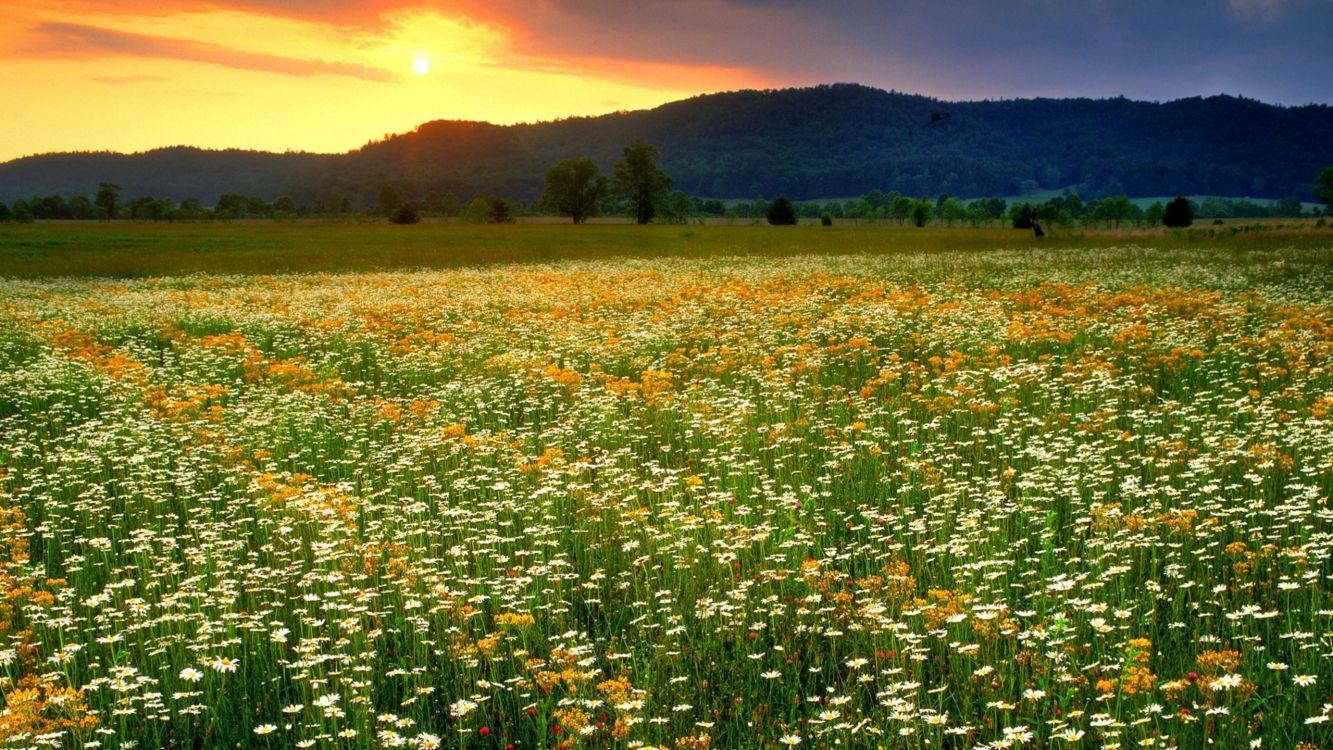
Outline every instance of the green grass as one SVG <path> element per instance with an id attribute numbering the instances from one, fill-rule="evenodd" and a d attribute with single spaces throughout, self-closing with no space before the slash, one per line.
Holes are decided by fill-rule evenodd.
<path id="1" fill-rule="evenodd" d="M 1314 250 L 1333 244 L 1333 229 L 1299 227 L 1237 231 L 1202 226 L 1181 233 L 1161 230 L 1094 230 L 1056 231 L 1040 242 L 1025 231 L 995 228 L 855 226 L 690 225 L 686 226 L 574 225 L 526 224 L 495 226 L 426 223 L 418 225 L 239 222 L 185 225 L 55 223 L 24 226 L 0 224 L 0 277 L 77 276 L 136 277 L 208 273 L 269 274 L 273 273 L 367 271 L 403 268 L 448 268 L 499 263 L 605 259 L 615 257 L 712 257 L 738 255 L 877 254 L 982 252 L 993 249 L 1043 248 L 1050 251 L 1113 247 L 1132 244 L 1163 250 L 1231 254 L 1287 249 Z"/>

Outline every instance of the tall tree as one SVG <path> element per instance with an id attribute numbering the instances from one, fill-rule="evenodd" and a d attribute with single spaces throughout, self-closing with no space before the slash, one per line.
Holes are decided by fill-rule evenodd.
<path id="1" fill-rule="evenodd" d="M 594 163 L 588 158 L 565 159 L 551 167 L 546 173 L 544 191 L 540 200 L 541 205 L 548 209 L 571 217 L 574 224 L 583 224 L 588 217 L 595 215 L 599 206 L 608 193 L 608 182 Z"/>
<path id="2" fill-rule="evenodd" d="M 102 182 L 99 186 L 94 201 L 100 219 L 106 221 L 116 218 L 119 205 L 120 186 L 112 183 Z"/>
<path id="3" fill-rule="evenodd" d="M 1193 208 L 1188 199 L 1182 196 L 1178 196 L 1166 204 L 1162 217 L 1162 223 L 1168 227 L 1177 228 L 1188 227 L 1192 225 L 1194 218 Z"/>
<path id="4" fill-rule="evenodd" d="M 403 201 L 395 189 L 391 186 L 387 184 L 383 184 L 379 190 L 378 196 L 375 209 L 377 214 L 384 216 L 390 216 L 393 212 Z"/>
<path id="5" fill-rule="evenodd" d="M 1322 170 L 1317 177 L 1314 184 L 1313 189 L 1317 197 L 1327 205 L 1333 211 L 1333 165 Z"/>
<path id="6" fill-rule="evenodd" d="M 767 208 L 766 217 L 769 224 L 774 225 L 794 225 L 798 222 L 795 207 L 791 201 L 784 196 L 778 196 Z"/>
<path id="7" fill-rule="evenodd" d="M 636 139 L 633 144 L 623 150 L 624 159 L 614 167 L 614 180 L 616 191 L 628 202 L 629 211 L 639 225 L 650 223 L 672 182 L 671 178 L 658 166 L 659 154 L 656 148 Z"/>

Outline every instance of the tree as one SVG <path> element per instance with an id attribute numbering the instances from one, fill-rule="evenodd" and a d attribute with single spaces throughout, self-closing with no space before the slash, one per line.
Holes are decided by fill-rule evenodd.
<path id="1" fill-rule="evenodd" d="M 109 221 L 117 217 L 121 187 L 111 183 L 103 182 L 99 184 L 94 201 L 99 218 L 104 221 Z"/>
<path id="2" fill-rule="evenodd" d="M 386 216 L 390 216 L 394 211 L 403 201 L 394 188 L 387 184 L 380 186 L 375 208 L 375 212 L 379 215 Z"/>
<path id="3" fill-rule="evenodd" d="M 1031 229 L 1033 220 L 1037 218 L 1037 209 L 1027 202 L 1022 204 L 1014 204 L 1008 208 L 1008 212 L 1012 227 L 1015 229 Z"/>
<path id="4" fill-rule="evenodd" d="M 1 202 L 0 203 L 0 223 L 8 223 L 13 220 L 13 216 L 8 206 Z"/>
<path id="5" fill-rule="evenodd" d="M 797 221 L 795 206 L 786 196 L 777 196 L 767 208 L 766 217 L 769 225 L 795 225 Z"/>
<path id="6" fill-rule="evenodd" d="M 614 181 L 616 192 L 626 199 L 630 213 L 638 224 L 650 224 L 673 180 L 658 166 L 659 154 L 657 149 L 636 139 L 632 144 L 623 150 L 624 159 L 614 167 Z"/>
<path id="7" fill-rule="evenodd" d="M 1136 207 L 1126 195 L 1117 195 L 1104 198 L 1097 202 L 1093 215 L 1094 219 L 1105 221 L 1118 229 L 1122 221 L 1133 218 Z"/>
<path id="8" fill-rule="evenodd" d="M 945 222 L 946 226 L 953 226 L 955 221 L 962 222 L 967 216 L 967 210 L 962 203 L 955 199 L 951 198 L 946 198 L 939 206 L 939 210 L 940 218 Z"/>
<path id="9" fill-rule="evenodd" d="M 439 209 L 441 214 L 447 217 L 451 217 L 458 216 L 462 209 L 460 202 L 453 192 L 448 192 L 441 200 Z"/>
<path id="10" fill-rule="evenodd" d="M 550 168 L 545 175 L 545 187 L 539 203 L 545 208 L 571 217 L 574 224 L 583 224 L 588 217 L 595 215 L 600 204 L 608 194 L 608 182 L 594 163 L 588 158 L 574 158 L 561 161 Z"/>
<path id="11" fill-rule="evenodd" d="M 934 208 L 934 203 L 927 198 L 923 198 L 914 202 L 911 212 L 911 217 L 913 225 L 917 227 L 924 227 L 933 218 Z"/>
<path id="12" fill-rule="evenodd" d="M 678 190 L 672 192 L 665 201 L 662 207 L 662 215 L 668 224 L 683 224 L 687 223 L 693 208 L 693 203 L 685 192 Z"/>
<path id="13" fill-rule="evenodd" d="M 1194 218 L 1194 211 L 1188 199 L 1182 196 L 1178 196 L 1165 206 L 1162 216 L 1162 223 L 1168 227 L 1181 228 L 1192 225 Z"/>
<path id="14" fill-rule="evenodd" d="M 1315 195 L 1331 209 L 1333 209 L 1333 165 L 1322 170 L 1316 178 L 1313 188 Z"/>
<path id="15" fill-rule="evenodd" d="M 415 224 L 420 221 L 420 213 L 415 203 L 411 202 L 403 202 L 396 207 L 389 218 L 392 223 L 402 225 Z"/>
<path id="16" fill-rule="evenodd" d="M 892 200 L 890 207 L 890 215 L 896 222 L 900 224 L 911 217 L 915 204 L 913 200 L 905 196 L 900 195 Z"/>
<path id="17" fill-rule="evenodd" d="M 1145 223 L 1149 226 L 1157 226 L 1162 224 L 1165 214 L 1165 208 L 1160 201 L 1152 203 L 1145 211 L 1144 216 Z"/>
<path id="18" fill-rule="evenodd" d="M 496 197 L 489 199 L 489 209 L 488 222 L 498 224 L 513 223 L 514 219 L 512 215 L 512 207 L 509 201 L 503 198 Z"/>
<path id="19" fill-rule="evenodd" d="M 14 203 L 13 212 L 13 220 L 20 224 L 34 224 L 35 218 L 31 211 L 27 202 L 22 200 L 19 200 Z"/>
<path id="20" fill-rule="evenodd" d="M 464 220 L 469 223 L 476 224 L 486 223 L 490 215 L 491 210 L 490 203 L 487 199 L 481 196 L 476 196 L 470 202 L 464 211 L 463 216 Z"/>

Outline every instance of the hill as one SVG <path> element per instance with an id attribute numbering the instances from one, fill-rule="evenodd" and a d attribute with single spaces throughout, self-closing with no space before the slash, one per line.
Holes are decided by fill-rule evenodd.
<path id="1" fill-rule="evenodd" d="M 1086 197 L 1125 193 L 1136 195 L 1192 194 L 1311 198 L 1310 185 L 1319 170 L 1333 162 L 1327 134 L 1333 131 L 1333 106 L 1282 107 L 1230 96 L 1184 99 L 1163 103 L 1110 99 L 1034 99 L 952 102 L 849 84 L 793 89 L 735 92 L 694 97 L 649 110 L 508 126 L 462 121 L 435 121 L 345 154 L 270 153 L 173 147 L 139 154 L 83 153 L 32 156 L 0 164 L 0 201 L 54 193 L 91 195 L 101 180 L 122 184 L 126 196 L 195 197 L 209 204 L 228 191 L 272 199 L 286 194 L 302 202 L 337 194 L 367 205 L 384 182 L 409 196 L 451 192 L 465 199 L 478 192 L 525 200 L 537 198 L 546 168 L 562 158 L 588 155 L 609 171 L 624 146 L 638 137 L 657 146 L 676 187 L 694 195 L 723 198 L 786 195 L 799 199 L 860 194 L 875 189 L 918 195 L 989 196 L 1072 186 Z"/>

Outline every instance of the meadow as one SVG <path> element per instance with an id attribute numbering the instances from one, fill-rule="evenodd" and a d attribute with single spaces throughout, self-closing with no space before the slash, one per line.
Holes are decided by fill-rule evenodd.
<path id="1" fill-rule="evenodd" d="M 1038 241 L 1015 231 L 862 227 L 40 226 L 0 230 L 0 748 L 937 748 L 1333 748 L 1333 506 L 1333 232 L 1305 227 L 1187 233 L 1090 232 Z"/>

